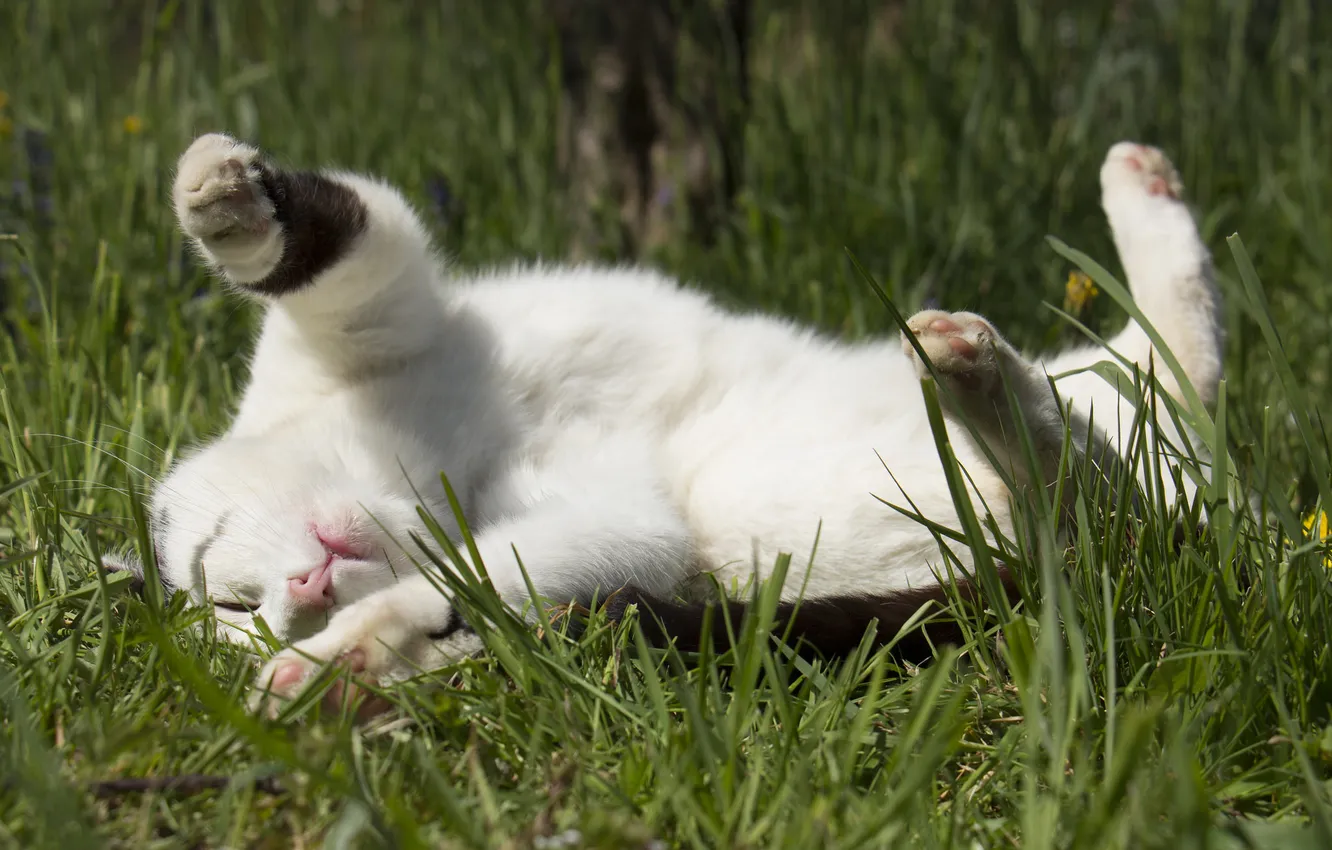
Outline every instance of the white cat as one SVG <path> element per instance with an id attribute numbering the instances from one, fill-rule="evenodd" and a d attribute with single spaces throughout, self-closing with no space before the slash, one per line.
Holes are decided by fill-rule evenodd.
<path id="1" fill-rule="evenodd" d="M 454 534 L 439 473 L 448 475 L 496 588 L 515 609 L 529 601 L 515 550 L 540 595 L 553 603 L 601 598 L 624 587 L 670 613 L 675 591 L 705 572 L 736 588 L 769 570 L 779 552 L 794 555 L 783 598 L 817 601 L 834 632 L 865 612 L 891 622 L 939 591 L 940 549 L 931 531 L 883 504 L 875 494 L 952 528 L 960 525 L 930 430 L 919 381 L 925 369 L 907 340 L 844 344 L 765 315 L 735 315 L 657 273 L 635 268 L 520 267 L 455 278 L 437 260 L 422 226 L 402 196 L 384 183 L 345 173 L 283 171 L 246 144 L 216 133 L 196 139 L 180 160 L 173 198 L 181 226 L 203 256 L 237 291 L 269 304 L 240 409 L 227 433 L 174 466 L 151 499 L 152 528 L 163 583 L 215 608 L 224 633 L 242 640 L 258 614 L 280 639 L 297 641 L 263 669 L 259 684 L 284 698 L 297 692 L 325 658 L 381 680 L 400 678 L 477 648 L 477 637 L 414 561 L 422 561 L 408 534 L 426 530 L 415 509 L 420 502 Z M 1104 206 L 1136 299 L 1209 404 L 1222 368 L 1219 305 L 1208 258 L 1169 161 L 1153 148 L 1122 142 L 1111 149 L 1101 172 Z M 1108 358 L 1091 346 L 1035 363 L 1025 360 L 980 315 L 926 311 L 908 322 L 937 371 L 1002 463 L 1016 457 L 1005 380 L 1051 470 L 1066 426 L 1048 377 Z M 1083 372 L 1059 380 L 1074 435 L 1085 435 L 1094 409 L 1094 439 L 1114 447 L 1134 411 L 1102 378 Z M 968 431 L 949 413 L 950 437 L 980 499 L 1003 529 L 1010 524 L 1009 492 Z M 1132 323 L 1111 345 L 1146 370 L 1153 351 L 1145 333 Z"/>

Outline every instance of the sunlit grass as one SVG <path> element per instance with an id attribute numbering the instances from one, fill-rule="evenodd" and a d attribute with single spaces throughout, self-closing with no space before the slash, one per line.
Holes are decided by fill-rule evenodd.
<path id="1" fill-rule="evenodd" d="M 569 189 L 558 166 L 560 94 L 538 3 L 364 4 L 363 11 L 274 2 L 116 4 L 19 1 L 0 7 L 0 266 L 5 326 L 0 356 L 0 837 L 5 846 L 534 846 L 575 829 L 588 847 L 1245 847 L 1332 847 L 1327 784 L 1332 775 L 1332 611 L 1321 510 L 1332 502 L 1324 411 L 1332 378 L 1332 219 L 1325 139 L 1332 138 L 1332 23 L 1310 3 L 906 3 L 890 28 L 862 26 L 869 3 L 759 2 L 745 180 L 734 215 L 709 249 L 675 240 L 647 259 L 734 303 L 797 316 L 851 337 L 895 328 L 866 277 L 908 314 L 924 299 L 988 314 L 1013 340 L 1031 347 L 1079 338 L 1048 303 L 1105 332 L 1124 320 L 1113 283 L 1046 244 L 1047 233 L 1117 269 L 1096 201 L 1098 164 L 1111 143 L 1126 137 L 1161 145 L 1176 160 L 1214 252 L 1230 318 L 1224 408 L 1184 411 L 1220 458 L 1193 504 L 1165 504 L 1147 487 L 1131 513 L 1084 469 L 1073 469 L 1072 531 L 1061 536 L 1056 509 L 1032 497 L 999 552 L 1022 586 L 1017 605 L 967 610 L 969 642 L 916 669 L 867 648 L 840 663 L 812 663 L 775 644 L 762 617 L 738 623 L 738 649 L 721 657 L 649 650 L 635 631 L 594 619 L 580 636 L 522 628 L 475 585 L 458 586 L 463 608 L 491 615 L 486 654 L 393 691 L 391 722 L 359 727 L 310 701 L 294 725 L 262 724 L 242 711 L 252 660 L 192 628 L 206 613 L 135 597 L 91 567 L 101 551 L 141 545 L 129 491 L 146 489 L 183 448 L 220 430 L 243 379 L 253 313 L 220 293 L 185 255 L 165 200 L 173 160 L 195 133 L 227 128 L 298 164 L 330 162 L 386 175 L 415 197 L 460 265 L 567 254 Z M 139 793 L 96 784 L 129 777 L 230 778 L 227 787 Z M 443 177 L 465 212 L 447 225 L 426 188 Z M 956 549 L 983 535 L 984 509 L 940 545 Z M 1258 500 L 1237 499 L 1229 474 Z"/>

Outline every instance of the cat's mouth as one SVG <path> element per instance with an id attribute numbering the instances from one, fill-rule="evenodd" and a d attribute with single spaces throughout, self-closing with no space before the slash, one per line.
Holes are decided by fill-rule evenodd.
<path id="1" fill-rule="evenodd" d="M 313 532 L 329 557 L 329 561 L 340 559 L 357 561 L 366 560 L 367 554 L 363 547 L 351 539 L 348 535 L 334 531 L 328 528 L 317 526 L 312 527 Z"/>

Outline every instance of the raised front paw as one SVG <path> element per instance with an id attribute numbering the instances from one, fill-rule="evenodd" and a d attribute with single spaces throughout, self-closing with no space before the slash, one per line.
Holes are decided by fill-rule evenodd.
<path id="1" fill-rule="evenodd" d="M 997 333 L 985 318 L 972 313 L 926 310 L 916 314 L 907 321 L 907 327 L 917 340 L 938 373 L 971 390 L 987 390 L 999 380 L 997 346 L 1002 343 Z M 905 335 L 902 341 L 904 351 L 915 366 L 919 376 L 924 377 L 929 371 Z"/>
<path id="2" fill-rule="evenodd" d="M 1111 147 L 1101 170 L 1102 192 L 1107 196 L 1119 193 L 1132 193 L 1141 195 L 1178 199 L 1182 196 L 1183 187 L 1175 167 L 1162 151 L 1156 148 L 1131 142 L 1120 142 Z"/>
<path id="3" fill-rule="evenodd" d="M 181 226 L 187 235 L 202 241 L 208 249 L 263 241 L 275 227 L 275 207 L 262 186 L 259 151 L 224 134 L 207 134 L 196 139 L 180 158 L 173 190 L 174 205 Z"/>

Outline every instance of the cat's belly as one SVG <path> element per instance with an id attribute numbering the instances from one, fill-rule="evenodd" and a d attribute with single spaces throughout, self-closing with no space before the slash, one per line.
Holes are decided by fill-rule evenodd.
<path id="1" fill-rule="evenodd" d="M 933 533 L 884 502 L 912 510 L 954 529 L 960 525 L 926 414 L 919 384 L 905 359 L 883 350 L 861 362 L 841 364 L 835 372 L 797 375 L 786 385 L 763 384 L 748 391 L 739 386 L 724 402 L 680 424 L 665 439 L 661 469 L 694 534 L 706 567 L 725 579 L 750 577 L 755 566 L 765 573 L 783 551 L 793 557 L 787 593 L 796 594 L 814 553 L 812 578 L 824 592 L 832 585 L 844 592 L 872 593 L 933 582 L 942 560 Z M 1006 487 L 961 430 L 954 427 L 953 447 L 986 504 L 972 498 L 982 516 L 988 508 L 1003 526 L 1008 525 L 1009 505 Z"/>

